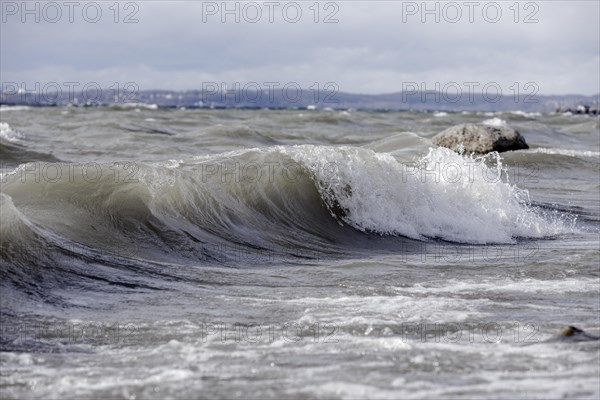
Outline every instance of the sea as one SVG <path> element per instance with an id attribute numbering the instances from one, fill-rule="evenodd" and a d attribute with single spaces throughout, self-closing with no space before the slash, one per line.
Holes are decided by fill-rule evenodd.
<path id="1" fill-rule="evenodd" d="M 600 117 L 567 113 L 373 111 L 321 109 L 240 109 L 164 108 L 144 103 L 91 107 L 1 106 L 0 111 L 0 317 L 0 398 L 5 399 L 282 399 L 599 399 L 600 392 L 600 313 Z M 516 128 L 525 138 L 530 149 L 478 156 L 435 146 L 430 138 L 447 128 L 464 122 Z M 569 325 L 586 331 L 586 336 L 560 334 Z"/>

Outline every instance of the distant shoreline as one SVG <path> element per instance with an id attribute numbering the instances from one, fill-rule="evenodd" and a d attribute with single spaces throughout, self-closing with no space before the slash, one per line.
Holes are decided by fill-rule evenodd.
<path id="1" fill-rule="evenodd" d="M 502 112 L 514 111 L 537 112 L 570 112 L 574 114 L 585 114 L 598 115 L 600 107 L 600 94 L 591 96 L 577 95 L 494 96 L 483 94 L 476 94 L 455 96 L 438 92 L 404 92 L 375 95 L 352 94 L 343 92 L 298 90 L 292 99 L 285 92 L 275 91 L 271 93 L 244 91 L 217 92 L 189 91 L 169 91 L 159 90 L 132 92 L 117 92 L 107 89 L 93 92 L 92 94 L 73 93 L 20 91 L 4 92 L 0 94 L 0 105 L 19 106 L 80 106 L 85 107 L 102 106 L 160 108 L 239 109 L 321 109 L 391 111 L 432 111 L 459 112 L 463 111 Z"/>

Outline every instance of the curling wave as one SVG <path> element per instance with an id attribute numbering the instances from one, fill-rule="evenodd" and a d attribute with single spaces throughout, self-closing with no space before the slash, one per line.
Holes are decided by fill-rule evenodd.
<path id="1" fill-rule="evenodd" d="M 427 155 L 411 163 L 401 163 L 391 155 L 362 148 L 301 145 L 251 149 L 158 164 L 108 163 L 97 164 L 37 163 L 23 164 L 3 176 L 2 194 L 4 247 L 52 236 L 53 245 L 80 247 L 125 257 L 173 263 L 230 261 L 238 257 L 240 249 L 281 254 L 286 257 L 304 257 L 311 252 L 333 254 L 355 248 L 359 242 L 367 249 L 370 236 L 395 236 L 419 240 L 435 239 L 464 243 L 513 243 L 520 238 L 539 238 L 556 236 L 571 230 L 571 225 L 555 213 L 550 216 L 530 204 L 528 194 L 502 179 L 503 167 L 499 156 L 473 158 L 463 156 L 446 149 L 431 149 Z"/>

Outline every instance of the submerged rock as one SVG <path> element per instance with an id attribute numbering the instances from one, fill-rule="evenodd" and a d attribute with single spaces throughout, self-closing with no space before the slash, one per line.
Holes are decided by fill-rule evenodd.
<path id="1" fill-rule="evenodd" d="M 568 343 L 573 342 L 600 341 L 600 336 L 595 335 L 587 332 L 574 326 L 566 326 L 561 330 L 559 334 L 551 337 L 541 343 L 566 342 Z"/>
<path id="2" fill-rule="evenodd" d="M 473 124 L 461 124 L 446 129 L 432 138 L 434 144 L 442 147 L 446 147 L 458 152 L 464 149 L 464 153 L 470 153 L 485 154 L 493 151 L 502 152 L 529 148 L 523 136 L 517 131 L 511 128 L 503 126 L 493 126 Z"/>
<path id="3" fill-rule="evenodd" d="M 567 326 L 562 330 L 560 334 L 557 338 L 559 340 L 580 341 L 600 340 L 600 337 L 593 335 L 578 328 L 573 326 Z"/>

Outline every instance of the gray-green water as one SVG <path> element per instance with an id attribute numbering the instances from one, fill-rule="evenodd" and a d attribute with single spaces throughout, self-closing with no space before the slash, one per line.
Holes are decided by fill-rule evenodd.
<path id="1" fill-rule="evenodd" d="M 600 341 L 554 340 L 563 325 L 575 325 L 597 335 L 600 329 L 599 223 L 600 219 L 600 135 L 598 118 L 572 115 L 376 112 L 317 110 L 191 110 L 139 108 L 6 107 L 1 110 L 1 283 L 0 390 L 3 398 L 463 398 L 598 398 Z M 522 133 L 532 148 L 479 159 L 433 148 L 430 137 L 457 122 L 507 124 Z"/>

